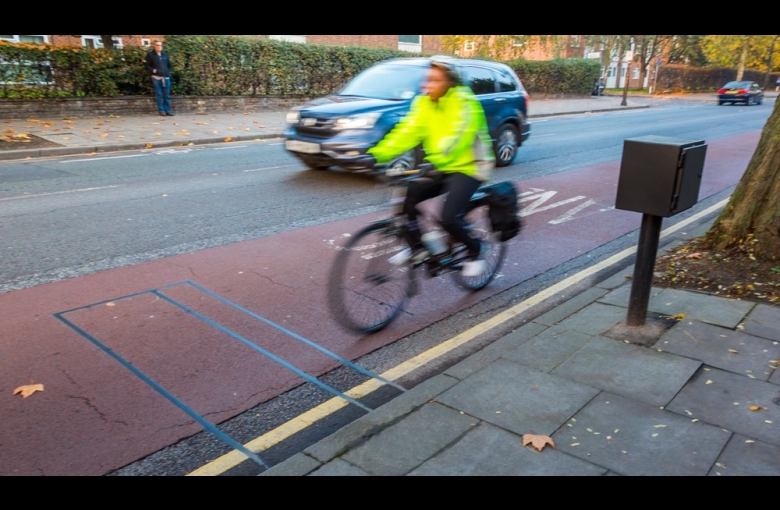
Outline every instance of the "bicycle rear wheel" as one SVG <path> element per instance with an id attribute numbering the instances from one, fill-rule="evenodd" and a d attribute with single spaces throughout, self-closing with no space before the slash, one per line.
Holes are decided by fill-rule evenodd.
<path id="1" fill-rule="evenodd" d="M 465 218 L 471 229 L 472 236 L 479 238 L 486 247 L 483 256 L 487 264 L 486 270 L 480 275 L 467 277 L 459 270 L 452 273 L 453 278 L 458 285 L 468 290 L 475 291 L 483 288 L 494 279 L 502 266 L 506 255 L 506 244 L 498 240 L 497 235 L 494 234 L 488 212 L 488 205 L 482 199 L 475 207 L 468 212 Z"/>
<path id="2" fill-rule="evenodd" d="M 397 266 L 387 262 L 391 256 L 408 247 L 408 243 L 398 234 L 389 221 L 367 226 L 356 233 L 338 252 L 329 277 L 328 290 L 329 306 L 335 320 L 343 327 L 348 330 L 361 333 L 372 333 L 382 329 L 395 319 L 412 293 L 412 271 L 407 263 Z"/>

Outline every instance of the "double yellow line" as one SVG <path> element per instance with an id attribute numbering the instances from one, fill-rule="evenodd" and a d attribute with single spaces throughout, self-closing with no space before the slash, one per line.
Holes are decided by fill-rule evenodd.
<path id="1" fill-rule="evenodd" d="M 636 246 L 624 250 L 590 267 L 559 282 L 493 317 L 381 374 L 385 380 L 395 381 L 432 361 L 465 344 L 482 334 L 502 324 L 584 279 L 636 253 Z M 348 405 L 349 401 L 340 397 L 334 397 L 275 429 L 243 445 L 251 452 L 259 453 L 278 444 Z M 248 456 L 234 450 L 187 474 L 187 476 L 218 476 L 246 461 Z M 659 237 L 665 237 L 724 207 L 729 202 L 728 198 L 662 231 Z M 386 384 L 376 379 L 371 379 L 346 392 L 344 394 L 358 400 Z"/>

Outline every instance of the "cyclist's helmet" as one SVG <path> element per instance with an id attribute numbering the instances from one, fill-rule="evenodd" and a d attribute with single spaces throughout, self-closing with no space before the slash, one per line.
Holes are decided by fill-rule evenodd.
<path id="1" fill-rule="evenodd" d="M 461 85 L 462 83 L 460 74 L 456 67 L 452 64 L 441 60 L 431 60 L 430 65 L 431 67 L 435 67 L 443 70 L 455 85 Z"/>

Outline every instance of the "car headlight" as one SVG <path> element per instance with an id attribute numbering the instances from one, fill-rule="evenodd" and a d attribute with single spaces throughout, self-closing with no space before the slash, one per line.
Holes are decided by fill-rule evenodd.
<path id="1" fill-rule="evenodd" d="M 296 110 L 292 110 L 286 114 L 286 122 L 290 124 L 295 124 L 299 122 L 300 116 L 300 112 Z"/>
<path id="2" fill-rule="evenodd" d="M 343 117 L 336 120 L 334 127 L 334 129 L 340 130 L 355 129 L 369 129 L 373 127 L 381 115 L 380 113 L 371 113 L 369 114 L 361 114 L 348 117 Z"/>

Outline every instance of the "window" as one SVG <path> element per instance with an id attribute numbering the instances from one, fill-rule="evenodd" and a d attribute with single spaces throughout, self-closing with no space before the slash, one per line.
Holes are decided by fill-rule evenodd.
<path id="1" fill-rule="evenodd" d="M 496 92 L 496 77 L 489 69 L 478 67 L 471 67 L 466 70 L 466 82 L 476 95 L 491 94 Z"/>
<path id="2" fill-rule="evenodd" d="M 416 52 L 422 52 L 421 35 L 399 35 L 398 38 L 399 38 L 398 49 L 403 51 Z"/>
<path id="3" fill-rule="evenodd" d="M 639 77 L 639 69 L 638 67 L 634 67 L 633 69 L 632 67 L 632 79 L 638 79 Z"/>
<path id="4" fill-rule="evenodd" d="M 500 92 L 508 92 L 517 90 L 517 84 L 515 80 L 510 76 L 504 73 L 500 72 L 498 74 L 498 83 Z"/>
<path id="5" fill-rule="evenodd" d="M 576 35 L 571 35 L 570 38 L 570 46 L 574 48 L 579 48 L 580 46 L 580 36 Z"/>
<path id="6" fill-rule="evenodd" d="M 420 44 L 420 35 L 399 35 L 399 43 L 418 44 Z"/>
<path id="7" fill-rule="evenodd" d="M 524 45 L 524 43 L 519 39 L 515 38 L 514 40 L 513 38 L 512 46 L 517 47 L 523 47 Z"/>
<path id="8" fill-rule="evenodd" d="M 468 40 L 464 42 L 464 51 L 469 52 L 475 51 L 474 50 L 474 42 L 469 40 Z"/>
<path id="9" fill-rule="evenodd" d="M 306 43 L 306 35 L 269 35 L 269 39 L 275 40 L 300 43 Z"/>
<path id="10" fill-rule="evenodd" d="M 48 35 L 0 35 L 0 40 L 6 40 L 10 42 L 19 43 L 19 42 L 26 43 L 32 43 L 37 44 L 48 43 Z"/>
<path id="11" fill-rule="evenodd" d="M 141 41 L 141 45 L 144 47 L 150 47 L 151 45 L 151 40 L 147 38 L 142 38 Z"/>
<path id="12" fill-rule="evenodd" d="M 82 46 L 86 48 L 92 49 L 103 48 L 103 43 L 101 37 L 98 35 L 82 35 Z M 116 47 L 122 47 L 122 39 L 117 37 L 112 37 L 113 42 Z"/>

